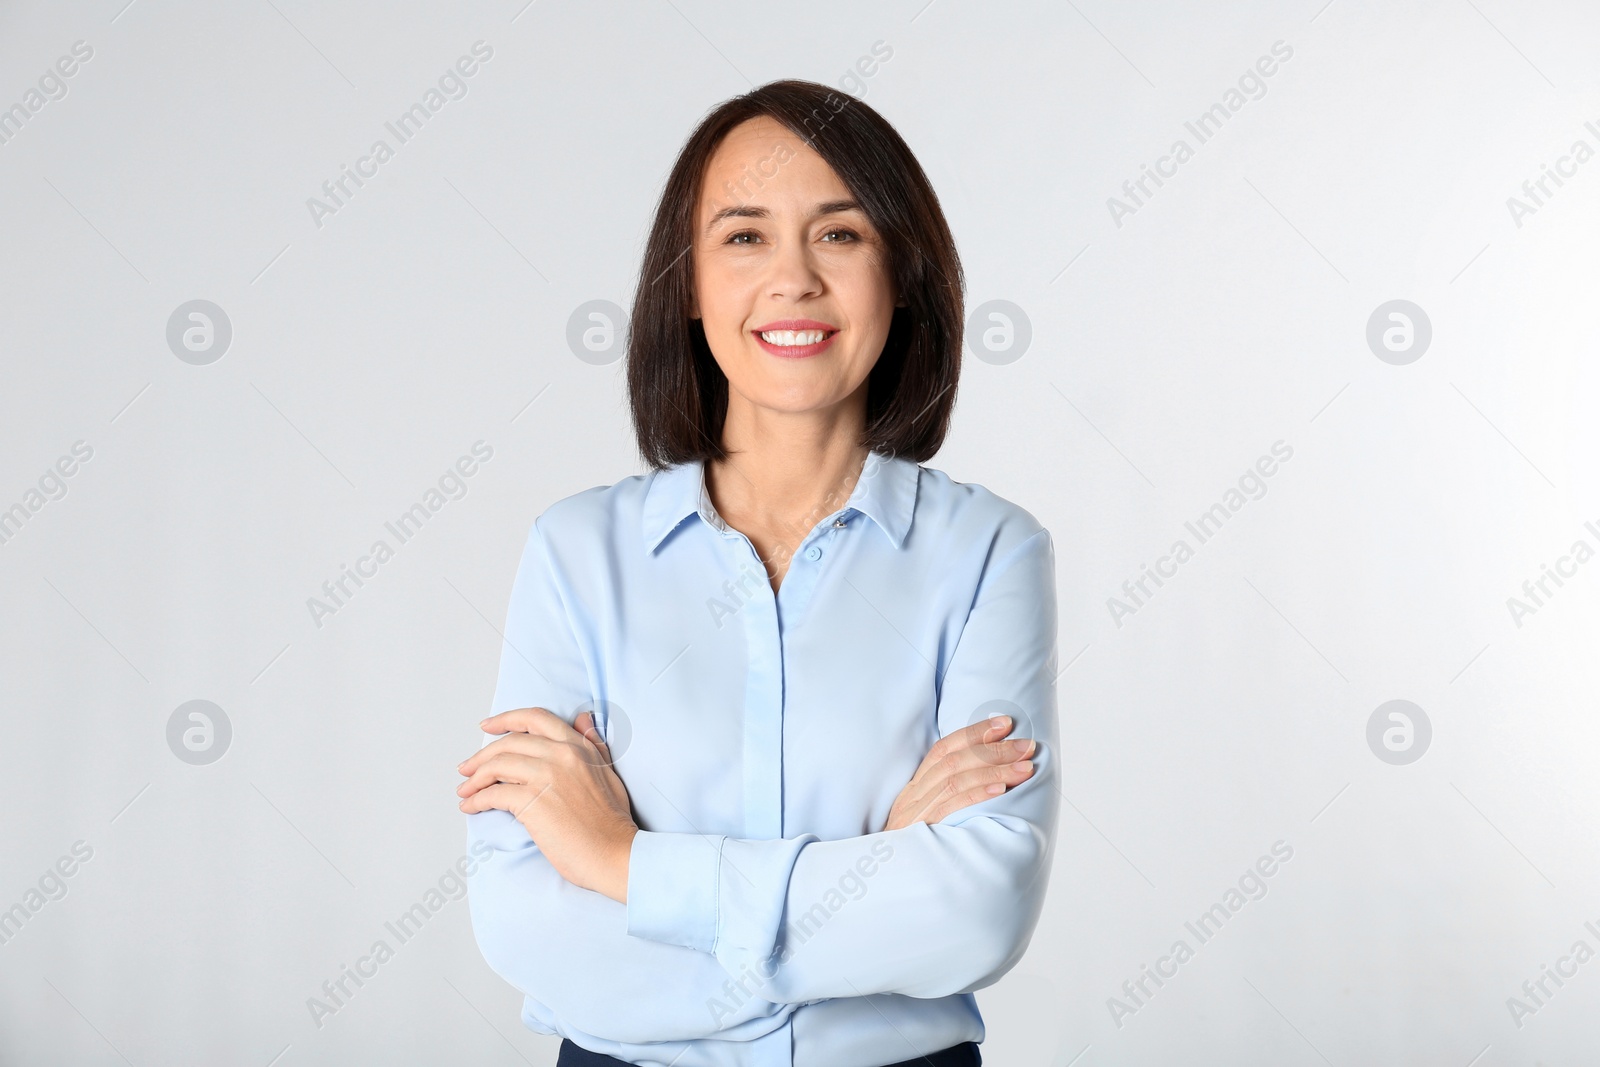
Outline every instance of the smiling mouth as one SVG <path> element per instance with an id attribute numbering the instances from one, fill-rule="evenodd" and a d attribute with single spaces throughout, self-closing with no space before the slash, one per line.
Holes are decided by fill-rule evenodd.
<path id="1" fill-rule="evenodd" d="M 816 329 L 805 330 L 776 330 L 756 333 L 759 337 L 769 345 L 786 348 L 802 348 L 818 344 L 834 335 L 839 331 Z"/>
<path id="2" fill-rule="evenodd" d="M 840 331 L 836 329 L 820 328 L 778 329 L 752 332 L 758 345 L 769 355 L 785 359 L 802 359 L 818 356 L 828 350 Z"/>

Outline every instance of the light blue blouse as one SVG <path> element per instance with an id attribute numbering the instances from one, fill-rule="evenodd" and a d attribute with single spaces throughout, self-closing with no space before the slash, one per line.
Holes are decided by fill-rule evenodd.
<path id="1" fill-rule="evenodd" d="M 994 984 L 1024 953 L 1046 894 L 1058 816 L 1054 554 L 1050 534 L 1028 512 L 984 489 L 906 460 L 872 453 L 848 498 L 838 492 L 798 548 L 776 596 L 750 541 L 719 519 L 695 462 L 581 492 L 553 505 L 533 523 L 514 582 L 491 713 L 538 705 L 570 721 L 592 709 L 641 827 L 631 848 L 626 905 L 565 881 L 508 812 L 469 814 L 469 837 L 495 849 L 471 881 L 469 910 L 486 962 L 524 995 L 524 1024 L 635 1064 L 695 1067 L 876 1067 L 985 1036 L 972 991 Z M 1036 738 L 1035 771 L 1024 783 L 943 819 L 882 832 L 894 800 L 938 737 L 1002 712 L 1017 720 L 1011 736 Z"/>

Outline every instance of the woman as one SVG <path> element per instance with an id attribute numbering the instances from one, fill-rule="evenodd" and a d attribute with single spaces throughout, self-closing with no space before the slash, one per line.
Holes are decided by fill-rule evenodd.
<path id="1" fill-rule="evenodd" d="M 628 385 L 639 445 L 653 472 L 562 499 L 535 520 L 514 583 L 488 743 L 460 766 L 471 833 L 495 849 L 471 882 L 471 914 L 487 962 L 526 995 L 523 1022 L 538 1032 L 564 1035 L 558 1065 L 867 1067 L 977 1064 L 984 1027 L 971 992 L 996 982 L 1023 954 L 1045 896 L 1056 828 L 1055 594 L 1052 539 L 1027 511 L 918 463 L 937 452 L 950 422 L 960 357 L 963 276 L 934 191 L 906 144 L 873 109 L 813 83 L 783 80 L 722 104 L 692 134 L 667 180 L 646 251 L 628 339 Z"/>

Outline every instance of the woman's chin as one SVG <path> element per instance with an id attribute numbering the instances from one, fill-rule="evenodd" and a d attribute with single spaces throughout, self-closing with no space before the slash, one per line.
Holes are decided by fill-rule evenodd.
<path id="1" fill-rule="evenodd" d="M 798 383 L 792 381 L 780 383 L 764 383 L 761 388 L 735 389 L 747 405 L 761 411 L 777 415 L 799 415 L 826 411 L 844 403 L 850 398 L 854 390 L 833 380 Z"/>

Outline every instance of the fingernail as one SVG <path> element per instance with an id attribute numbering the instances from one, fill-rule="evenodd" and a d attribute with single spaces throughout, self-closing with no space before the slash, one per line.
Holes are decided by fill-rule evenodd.
<path id="1" fill-rule="evenodd" d="M 991 717 L 990 722 L 990 726 L 997 729 L 1009 725 L 1010 720 L 1008 716 L 1000 715 Z"/>
<path id="2" fill-rule="evenodd" d="M 1033 765 L 1031 760 L 1024 760 L 1011 764 L 1012 769 L 1020 773 L 1024 773 L 1030 771 Z"/>
<path id="3" fill-rule="evenodd" d="M 486 726 L 489 720 L 487 718 L 480 721 L 479 726 L 482 727 Z"/>
<path id="4" fill-rule="evenodd" d="M 993 795 L 997 795 L 1001 793 L 1006 789 L 1003 783 L 994 783 L 987 787 L 988 794 Z"/>
<path id="5" fill-rule="evenodd" d="M 1018 739 L 1013 742 L 1013 750 L 1020 755 L 1027 755 L 1031 750 L 1033 743 L 1032 739 Z"/>

